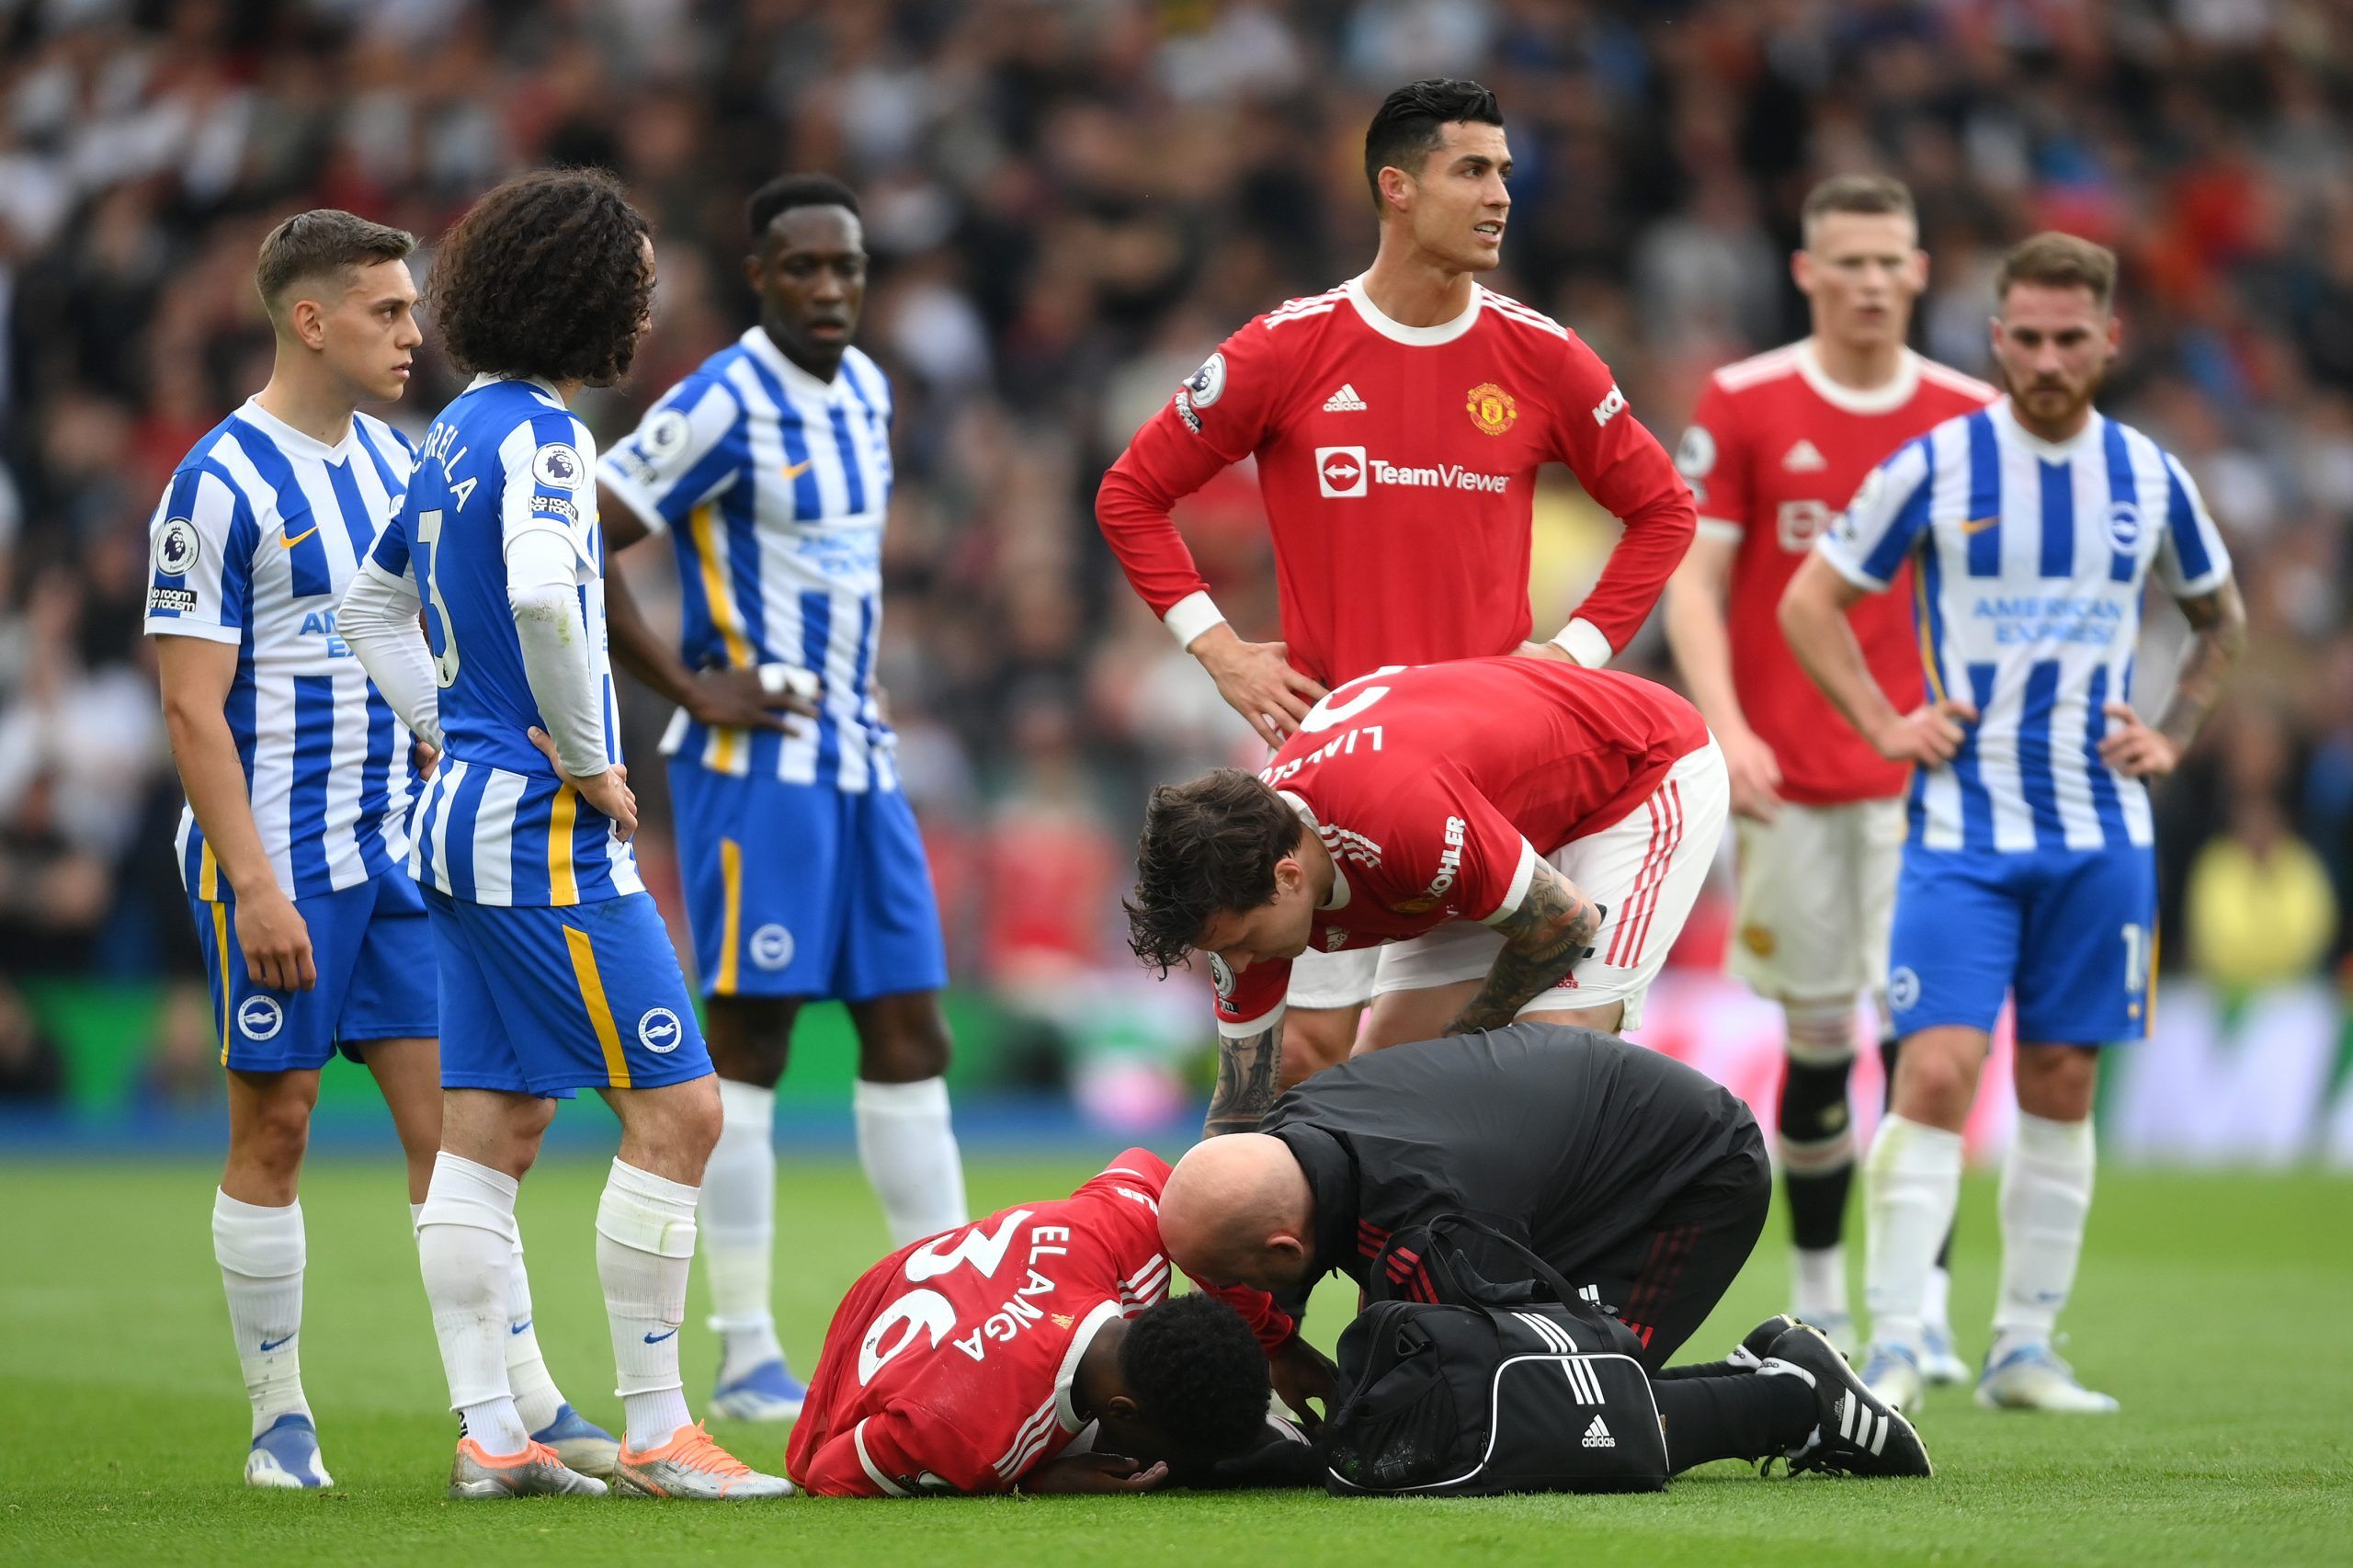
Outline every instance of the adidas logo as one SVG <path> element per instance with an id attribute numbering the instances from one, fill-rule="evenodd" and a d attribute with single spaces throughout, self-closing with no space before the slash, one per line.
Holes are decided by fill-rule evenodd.
<path id="1" fill-rule="evenodd" d="M 1809 439 L 1802 438 L 1785 454 L 1782 463 L 1784 470 L 1790 472 L 1817 472 L 1826 468 L 1826 460 L 1813 443 Z"/>
<path id="2" fill-rule="evenodd" d="M 1356 412 L 1366 411 L 1369 405 L 1357 392 L 1351 384 L 1345 384 L 1323 404 L 1324 412 Z"/>
<path id="3" fill-rule="evenodd" d="M 1586 1429 L 1582 1440 L 1582 1447 L 1588 1449 L 1614 1449 L 1617 1445 L 1601 1416 L 1597 1413 Z"/>

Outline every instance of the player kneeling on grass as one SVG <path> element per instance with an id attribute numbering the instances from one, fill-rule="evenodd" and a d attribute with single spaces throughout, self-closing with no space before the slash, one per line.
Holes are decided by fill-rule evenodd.
<path id="1" fill-rule="evenodd" d="M 1211 1478 L 1212 1466 L 1297 1434 L 1267 1416 L 1270 1364 L 1291 1370 L 1323 1359 L 1297 1339 L 1295 1322 L 1260 1291 L 1241 1288 L 1169 1301 L 1170 1267 L 1158 1228 L 1158 1201 L 1170 1167 L 1148 1150 L 1131 1148 L 1068 1198 L 1014 1207 L 894 1252 L 860 1277 L 836 1312 L 787 1450 L 787 1471 L 807 1492 L 835 1495 L 1132 1491 Z"/>

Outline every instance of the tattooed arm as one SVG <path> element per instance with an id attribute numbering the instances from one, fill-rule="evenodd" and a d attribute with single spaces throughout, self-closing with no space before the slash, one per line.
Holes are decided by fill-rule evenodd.
<path id="1" fill-rule="evenodd" d="M 1279 1009 L 1259 1032 L 1238 1038 L 1221 1034 L 1216 1084 L 1204 1127 L 1204 1136 L 1256 1131 L 1261 1119 L 1279 1098 L 1283 1016 Z"/>
<path id="2" fill-rule="evenodd" d="M 1506 941 L 1480 990 L 1442 1032 L 1450 1035 L 1501 1028 L 1510 1024 L 1520 1007 L 1561 980 L 1590 949 L 1606 911 L 1550 864 L 1540 858 L 1520 905 L 1492 924 Z"/>
<path id="3" fill-rule="evenodd" d="M 2226 580 L 2211 592 L 2178 601 L 2194 631 L 2177 671 L 2176 689 L 2157 724 L 2150 728 L 2123 700 L 2106 703 L 2103 712 L 2116 722 L 2099 743 L 2101 760 L 2129 777 L 2163 776 L 2172 771 L 2219 699 L 2227 675 L 2245 646 L 2246 628 L 2245 604 L 2234 580 Z"/>

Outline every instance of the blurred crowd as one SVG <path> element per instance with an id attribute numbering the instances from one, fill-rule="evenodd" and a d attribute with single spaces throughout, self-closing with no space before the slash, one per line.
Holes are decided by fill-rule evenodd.
<path id="1" fill-rule="evenodd" d="M 1029 995 L 1130 972 L 1116 905 L 1144 784 L 1252 753 L 1247 733 L 1125 586 L 1091 522 L 1095 483 L 1133 428 L 1226 332 L 1286 297 L 1327 288 L 1369 262 L 1375 231 L 1359 170 L 1362 126 L 1387 88 L 1423 74 L 1476 75 L 1500 93 L 1518 165 L 1503 289 L 1566 321 L 1610 361 L 1637 412 L 1670 448 L 1708 370 L 1804 331 L 1785 264 L 1802 193 L 1825 173 L 1884 168 L 1911 182 L 1934 267 L 1915 345 L 1982 375 L 1991 266 L 2013 238 L 2062 226 L 2121 252 L 2127 355 L 2105 403 L 2179 453 L 2200 480 L 2237 555 L 2254 626 L 2249 660 L 2207 744 L 2162 796 L 2168 960 L 2250 987 L 2341 965 L 2353 869 L 2353 637 L 2343 596 L 2353 479 L 2353 12 L 2325 0 L 585 0 L 485 5 L 443 0 L 0 0 L 0 976 L 186 974 L 191 947 L 166 846 L 177 801 L 139 629 L 149 513 L 176 459 L 267 376 L 270 342 L 250 284 L 256 243 L 279 216 L 313 205 L 354 209 L 432 239 L 486 185 L 540 163 L 600 163 L 627 178 L 658 231 L 658 322 L 631 383 L 582 404 L 601 437 L 747 323 L 741 199 L 780 170 L 835 171 L 863 192 L 874 276 L 862 337 L 901 390 L 882 680 L 938 869 L 958 981 Z M 1271 635 L 1275 608 L 1256 488 L 1245 470 L 1211 486 L 1180 515 L 1221 601 L 1249 635 Z M 1540 506 L 1538 621 L 1555 624 L 1608 546 L 1611 527 L 1559 475 Z M 41 1078 L 38 1015 L 0 995 L 0 1086 Z M 394 422 L 418 431 L 457 384 L 431 351 Z M 664 714 L 645 697 L 625 706 L 631 754 L 649 763 Z M 646 597 L 670 598 L 670 567 L 652 545 L 626 564 Z M 1665 672 L 1654 626 L 1629 662 Z"/>

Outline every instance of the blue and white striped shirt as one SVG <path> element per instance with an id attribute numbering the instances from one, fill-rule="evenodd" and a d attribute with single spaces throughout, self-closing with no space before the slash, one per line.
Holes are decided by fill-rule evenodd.
<path id="1" fill-rule="evenodd" d="M 1863 589 L 1883 590 L 1906 558 L 1917 555 L 1915 617 L 1931 690 L 1974 703 L 1981 716 L 1949 765 L 1915 770 L 1910 799 L 1911 841 L 1931 850 L 2088 850 L 2154 842 L 2146 790 L 2099 761 L 2105 702 L 2128 699 L 2144 585 L 2150 577 L 2177 599 L 2210 593 L 2231 576 L 2227 550 L 2188 472 L 2143 434 L 2095 413 L 2078 436 L 2054 446 L 2020 427 L 2006 399 L 1935 427 L 1883 461 L 1816 549 L 1841 575 Z"/>
<path id="2" fill-rule="evenodd" d="M 575 585 L 592 671 L 601 693 L 608 760 L 621 761 L 604 611 L 602 537 L 597 522 L 593 437 L 546 381 L 483 377 L 441 412 L 426 436 L 411 491 L 369 558 L 384 573 L 415 575 L 437 675 L 445 756 L 414 812 L 411 869 L 420 881 L 460 901 L 496 906 L 572 906 L 643 891 L 631 848 L 529 741 L 528 731 L 543 723 L 527 676 L 507 588 L 507 541 L 529 530 L 558 534 L 574 551 Z"/>
<path id="3" fill-rule="evenodd" d="M 408 853 L 403 823 L 412 790 L 411 738 L 335 630 L 343 590 L 408 487 L 415 449 L 384 421 L 358 414 L 342 442 L 331 447 L 292 428 L 250 400 L 198 442 L 179 464 L 151 519 L 151 579 L 144 626 L 148 634 L 189 636 L 236 646 L 239 659 L 224 711 L 245 774 L 253 816 L 282 891 L 304 898 L 355 886 L 396 866 Z M 184 885 L 197 898 L 218 902 L 231 893 L 190 809 L 184 809 L 176 840 Z"/>
<path id="4" fill-rule="evenodd" d="M 832 382 L 821 381 L 789 359 L 756 325 L 668 392 L 602 462 L 599 480 L 654 529 L 670 531 L 676 546 L 683 592 L 683 657 L 693 667 L 779 664 L 816 673 L 824 686 L 820 718 L 797 735 L 705 727 L 679 712 L 665 738 L 663 751 L 694 757 L 716 772 L 765 775 L 854 792 L 897 788 L 892 737 L 873 699 L 873 669 L 881 613 L 881 550 L 893 476 L 889 441 L 892 407 L 889 382 L 870 358 L 851 347 Z"/>

